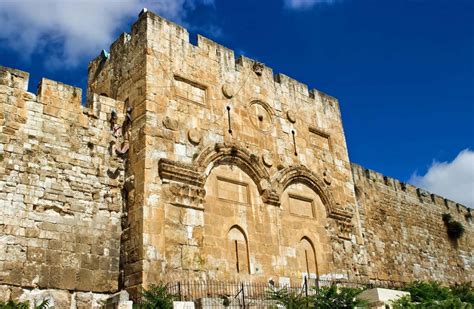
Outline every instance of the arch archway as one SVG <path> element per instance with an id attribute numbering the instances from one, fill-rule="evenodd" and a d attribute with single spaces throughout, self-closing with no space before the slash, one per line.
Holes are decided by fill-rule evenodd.
<path id="1" fill-rule="evenodd" d="M 237 225 L 232 226 L 227 234 L 228 241 L 227 248 L 230 257 L 234 257 L 230 262 L 235 265 L 234 271 L 238 273 L 243 273 L 250 274 L 250 264 L 249 255 L 248 240 L 246 234 L 242 228 Z"/>
<path id="2" fill-rule="evenodd" d="M 259 192 L 264 202 L 270 204 L 278 206 L 280 202 L 278 197 L 271 186 L 269 173 L 257 155 L 250 153 L 247 149 L 236 144 L 218 143 L 212 146 L 209 146 L 202 150 L 193 161 L 194 166 L 204 179 L 206 179 L 214 168 L 221 165 L 225 165 L 236 166 L 246 173 L 253 181 L 256 185 Z"/>
<path id="3" fill-rule="evenodd" d="M 325 228 L 332 222 L 328 217 L 327 207 L 324 203 L 323 198 L 311 187 L 305 182 L 291 181 L 287 187 L 283 190 L 281 197 L 281 225 L 285 227 L 281 232 L 282 246 L 287 247 L 294 248 L 294 251 L 283 251 L 288 262 L 288 268 L 292 270 L 287 275 L 295 280 L 301 280 L 305 277 L 309 279 L 330 272 L 332 268 L 333 259 L 333 255 L 330 232 Z"/>
<path id="4" fill-rule="evenodd" d="M 309 279 L 315 276 L 319 276 L 317 258 L 315 249 L 313 243 L 307 236 L 303 236 L 300 241 L 297 247 L 297 252 L 298 268 L 302 273 L 306 273 L 306 277 Z"/>
<path id="5" fill-rule="evenodd" d="M 209 278 L 221 280 L 250 280 L 249 276 L 255 272 L 251 264 L 252 256 L 258 255 L 259 239 L 256 235 L 256 231 L 259 226 L 262 215 L 261 205 L 263 204 L 256 184 L 253 179 L 238 166 L 221 164 L 211 169 L 204 186 L 206 193 L 204 201 L 203 253 L 206 261 L 206 268 Z M 264 213 L 263 217 L 270 217 Z"/>
<path id="6" fill-rule="evenodd" d="M 328 217 L 333 217 L 344 212 L 336 207 L 336 204 L 329 188 L 320 178 L 305 166 L 301 165 L 296 165 L 290 167 L 284 168 L 275 175 L 272 180 L 272 185 L 277 191 L 280 196 L 290 185 L 300 183 L 305 185 L 319 195 L 326 209 Z"/>

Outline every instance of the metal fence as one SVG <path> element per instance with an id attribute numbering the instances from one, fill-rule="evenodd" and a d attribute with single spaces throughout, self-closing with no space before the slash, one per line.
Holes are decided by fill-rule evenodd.
<path id="1" fill-rule="evenodd" d="M 215 281 L 183 281 L 171 283 L 167 285 L 169 293 L 174 295 L 181 301 L 192 301 L 196 303 L 197 308 L 276 308 L 276 303 L 269 298 L 271 291 L 285 289 L 290 292 L 301 295 L 314 295 L 319 289 L 333 285 L 340 287 L 363 288 L 363 289 L 376 287 L 391 288 L 399 288 L 403 287 L 403 283 L 390 281 L 364 282 L 341 280 L 329 280 L 305 279 L 299 284 L 280 284 L 271 282 L 267 283 L 259 283 Z"/>

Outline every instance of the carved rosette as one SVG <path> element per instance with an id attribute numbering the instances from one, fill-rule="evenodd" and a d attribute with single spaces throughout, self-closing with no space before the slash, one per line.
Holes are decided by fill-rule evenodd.
<path id="1" fill-rule="evenodd" d="M 233 86 L 229 83 L 225 83 L 222 87 L 222 91 L 224 96 L 229 99 L 233 97 L 234 95 L 234 90 Z"/>
<path id="2" fill-rule="evenodd" d="M 192 144 L 197 145 L 201 142 L 202 137 L 201 132 L 197 129 L 193 128 L 188 131 L 188 138 L 189 140 Z"/>
<path id="3" fill-rule="evenodd" d="M 290 110 L 287 111 L 287 116 L 288 120 L 292 123 L 295 123 L 296 121 L 296 115 L 294 111 Z"/>

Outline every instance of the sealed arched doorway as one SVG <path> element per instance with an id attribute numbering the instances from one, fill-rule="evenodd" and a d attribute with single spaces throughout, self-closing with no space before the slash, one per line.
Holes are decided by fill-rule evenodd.
<path id="1" fill-rule="evenodd" d="M 250 274 L 249 252 L 248 245 L 247 237 L 245 233 L 241 227 L 234 225 L 229 231 L 227 237 L 227 246 L 226 250 L 232 258 L 230 260 L 230 270 L 232 270 L 232 263 L 234 266 L 233 270 L 237 273 Z"/>
<path id="2" fill-rule="evenodd" d="M 254 180 L 241 169 L 233 165 L 220 165 L 213 168 L 208 177 L 205 184 L 206 196 L 204 204 L 203 258 L 208 279 L 217 280 L 227 280 L 246 281 L 263 272 L 266 257 L 259 254 L 261 247 L 260 243 L 266 240 L 264 234 L 260 229 L 264 226 L 271 226 L 270 219 L 271 215 L 262 204 L 260 195 Z"/>
<path id="3" fill-rule="evenodd" d="M 327 210 L 320 195 L 314 190 L 304 183 L 292 183 L 285 188 L 281 197 L 281 231 L 282 247 L 290 249 L 280 251 L 287 262 L 287 268 L 284 270 L 285 276 L 292 278 L 296 282 L 301 282 L 302 277 L 313 278 L 330 273 L 333 265 L 332 248 L 329 235 L 326 229 L 328 225 Z"/>

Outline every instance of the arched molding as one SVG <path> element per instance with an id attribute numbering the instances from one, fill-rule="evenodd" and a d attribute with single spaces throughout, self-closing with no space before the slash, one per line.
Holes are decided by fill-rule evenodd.
<path id="1" fill-rule="evenodd" d="M 296 165 L 282 169 L 272 178 L 256 154 L 251 154 L 248 150 L 236 144 L 219 143 L 203 149 L 195 158 L 192 164 L 184 163 L 162 158 L 159 162 L 159 174 L 163 182 L 169 184 L 170 196 L 170 204 L 204 210 L 203 202 L 206 193 L 204 187 L 207 179 L 213 168 L 222 165 L 236 165 L 254 181 L 264 203 L 276 206 L 280 206 L 280 197 L 288 186 L 297 183 L 303 183 L 319 195 L 325 207 L 328 217 L 337 220 L 337 232 L 340 238 L 350 239 L 352 230 L 352 213 L 337 205 L 331 193 L 329 186 L 304 165 Z"/>
<path id="2" fill-rule="evenodd" d="M 212 146 L 209 146 L 202 150 L 194 160 L 193 165 L 196 169 L 203 179 L 207 179 L 213 169 L 218 166 L 223 165 L 234 165 L 238 167 L 250 177 L 254 182 L 264 202 L 266 203 L 279 205 L 279 199 L 273 195 L 272 189 L 270 183 L 270 175 L 257 155 L 251 153 L 245 148 L 233 143 L 218 143 Z"/>
<path id="3" fill-rule="evenodd" d="M 239 231 L 243 236 L 248 246 L 248 238 L 246 233 L 244 229 L 238 225 L 236 224 L 232 226 L 231 226 L 228 231 L 227 234 L 228 235 L 230 234 L 233 229 L 234 231 L 234 229 Z"/>
<path id="4" fill-rule="evenodd" d="M 186 197 L 175 203 L 184 206 L 182 200 L 192 201 L 190 207 L 203 209 L 202 203 L 205 193 L 204 186 L 209 175 L 214 168 L 221 165 L 233 165 L 238 167 L 244 172 L 253 180 L 264 203 L 278 206 L 281 203 L 279 197 L 271 187 L 270 176 L 265 167 L 257 155 L 251 153 L 243 147 L 233 143 L 217 143 L 217 144 L 206 147 L 195 157 L 192 164 L 183 163 L 163 158 L 159 160 L 158 167 L 159 174 L 164 184 L 168 183 L 175 187 L 179 184 L 179 192 L 197 192 L 199 199 L 192 196 Z M 182 185 L 192 188 L 188 190 L 182 189 Z"/>
<path id="5" fill-rule="evenodd" d="M 343 221 L 350 221 L 352 217 L 351 213 L 341 208 L 337 205 L 329 187 L 324 181 L 320 180 L 318 176 L 310 170 L 305 165 L 293 165 L 295 166 L 288 167 L 281 170 L 272 178 L 272 186 L 280 197 L 283 193 L 290 185 L 300 183 L 307 186 L 317 194 L 319 195 L 324 206 L 325 206 L 328 217 Z"/>

